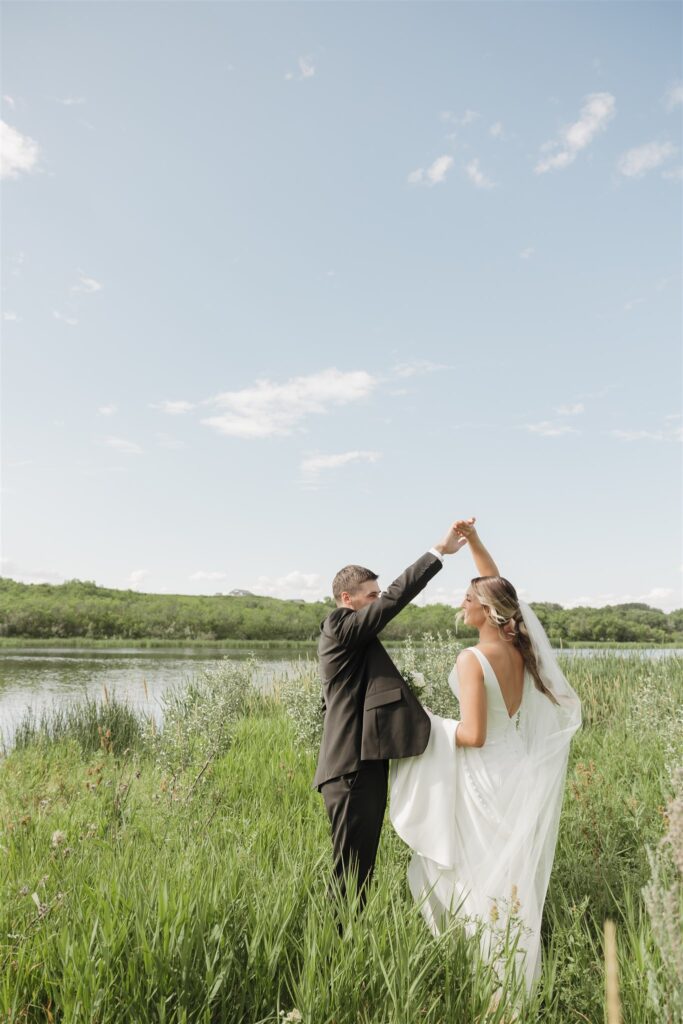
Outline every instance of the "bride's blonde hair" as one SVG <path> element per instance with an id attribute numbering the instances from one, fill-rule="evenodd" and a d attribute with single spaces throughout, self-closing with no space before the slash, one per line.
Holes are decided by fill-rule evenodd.
<path id="1" fill-rule="evenodd" d="M 523 618 L 515 588 L 507 579 L 497 576 L 487 576 L 471 579 L 472 591 L 480 602 L 490 624 L 498 629 L 502 639 L 513 644 L 520 652 L 538 690 L 549 698 L 553 703 L 557 703 L 555 697 L 542 681 L 538 664 Z"/>

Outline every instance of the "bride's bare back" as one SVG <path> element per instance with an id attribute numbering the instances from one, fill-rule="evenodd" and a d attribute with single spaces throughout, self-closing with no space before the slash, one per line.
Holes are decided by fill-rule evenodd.
<path id="1" fill-rule="evenodd" d="M 525 671 L 525 664 L 521 652 L 510 643 L 502 641 L 485 641 L 476 645 L 486 658 L 491 666 L 498 682 L 509 716 L 516 714 L 521 704 L 523 692 Z"/>

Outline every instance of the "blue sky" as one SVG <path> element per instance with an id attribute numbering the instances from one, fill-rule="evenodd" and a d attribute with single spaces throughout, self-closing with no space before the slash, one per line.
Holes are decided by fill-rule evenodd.
<path id="1" fill-rule="evenodd" d="M 2 573 L 28 582 L 80 578 L 156 592 L 212 593 L 241 588 L 282 597 L 319 598 L 341 564 L 369 564 L 385 584 L 440 537 L 452 517 L 474 515 L 502 570 L 530 600 L 599 604 L 638 599 L 669 610 L 681 600 L 681 8 L 674 3 L 10 3 L 3 3 L 2 454 Z M 466 550 L 451 560 L 422 599 L 458 602 L 472 570 Z"/>

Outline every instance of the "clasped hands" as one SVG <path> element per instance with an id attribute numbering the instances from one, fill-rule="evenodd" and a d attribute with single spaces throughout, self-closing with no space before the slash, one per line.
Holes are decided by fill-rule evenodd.
<path id="1" fill-rule="evenodd" d="M 452 554 L 457 552 L 467 543 L 476 537 L 476 530 L 474 525 L 476 521 L 476 517 L 472 517 L 466 520 L 462 519 L 458 520 L 453 523 L 440 543 L 435 546 L 435 550 L 439 551 L 443 554 Z"/>

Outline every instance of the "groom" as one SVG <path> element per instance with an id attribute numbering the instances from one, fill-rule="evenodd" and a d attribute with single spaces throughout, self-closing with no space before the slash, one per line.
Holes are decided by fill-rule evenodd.
<path id="1" fill-rule="evenodd" d="M 324 727 L 316 774 L 312 784 L 322 795 L 332 828 L 334 874 L 343 895 L 349 873 L 356 872 L 362 907 L 376 858 L 387 797 L 388 759 L 410 757 L 423 753 L 430 734 L 430 720 L 377 637 L 383 628 L 418 595 L 442 567 L 444 556 L 458 551 L 467 541 L 451 526 L 443 540 L 418 559 L 382 593 L 377 584 L 377 574 L 358 565 L 347 565 L 335 575 L 332 590 L 337 606 L 322 623 L 318 650 L 323 688 Z"/>

